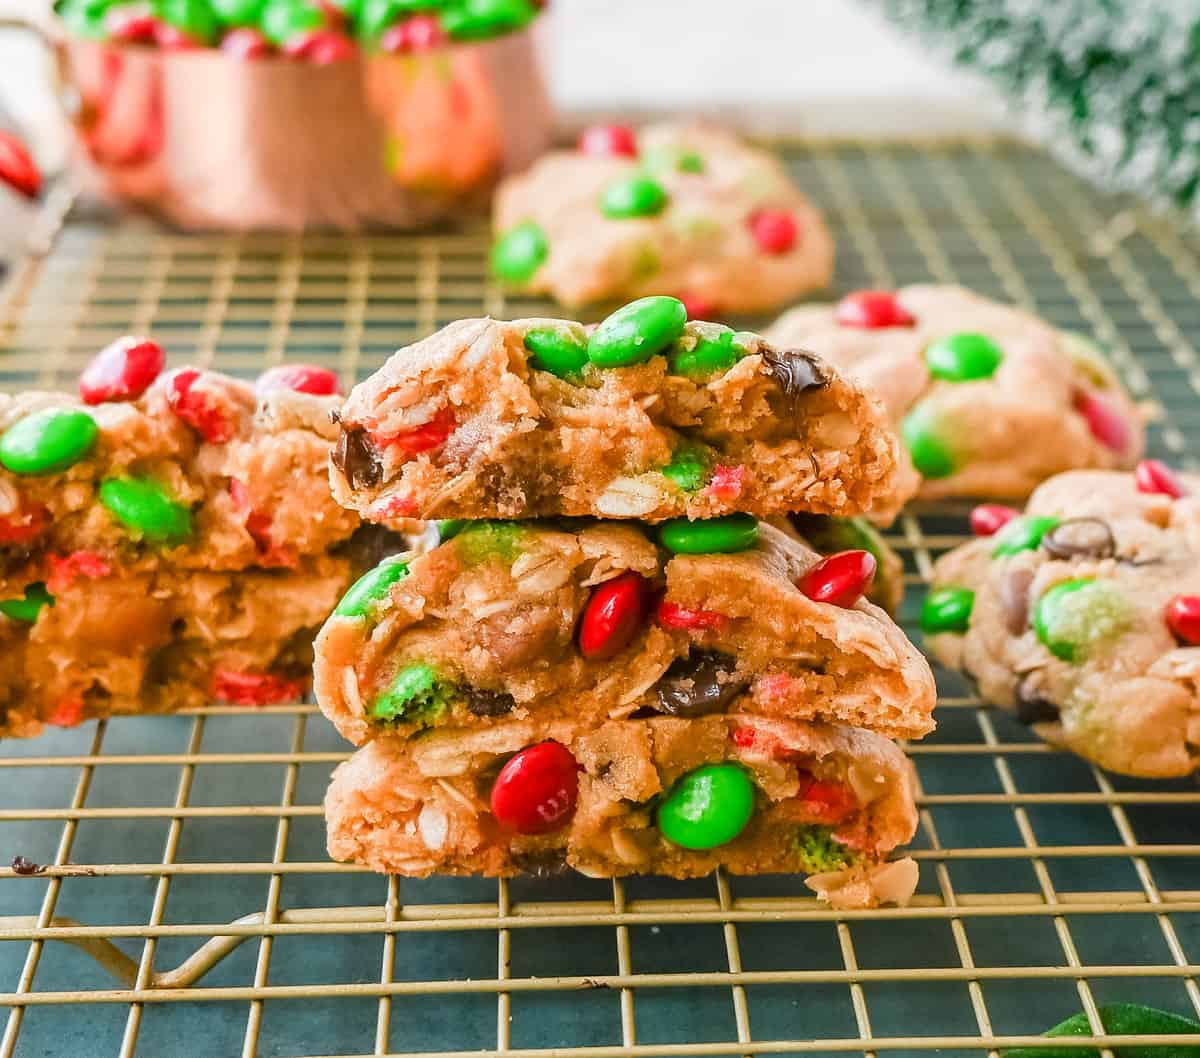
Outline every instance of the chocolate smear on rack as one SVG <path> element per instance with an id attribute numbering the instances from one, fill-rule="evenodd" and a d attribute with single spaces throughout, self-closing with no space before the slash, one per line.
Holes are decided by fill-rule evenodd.
<path id="1" fill-rule="evenodd" d="M 46 871 L 47 867 L 32 861 L 21 855 L 15 855 L 11 862 L 11 868 L 15 874 L 26 876 L 38 875 Z"/>

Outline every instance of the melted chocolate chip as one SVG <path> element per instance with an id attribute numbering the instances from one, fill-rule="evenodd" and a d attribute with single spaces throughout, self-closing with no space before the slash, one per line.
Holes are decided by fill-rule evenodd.
<path id="1" fill-rule="evenodd" d="M 1101 559 L 1113 557 L 1116 551 L 1115 539 L 1107 523 L 1101 519 L 1093 517 L 1082 517 L 1064 520 L 1042 536 L 1040 547 L 1056 558 L 1063 559 L 1082 557 Z"/>
<path id="2" fill-rule="evenodd" d="M 823 388 L 829 384 L 829 378 L 818 358 L 808 352 L 793 349 L 778 350 L 766 345 L 762 345 L 760 352 L 772 375 L 788 397 L 796 397 L 811 389 Z"/>
<path id="3" fill-rule="evenodd" d="M 1016 714 L 1019 722 L 1027 726 L 1037 723 L 1057 722 L 1060 718 L 1060 711 L 1057 705 L 1042 697 L 1031 685 L 1028 676 L 1017 684 L 1015 694 Z"/>
<path id="4" fill-rule="evenodd" d="M 331 457 L 334 465 L 347 479 L 351 488 L 372 487 L 380 482 L 382 474 L 382 466 L 378 458 L 376 450 L 365 430 L 360 427 L 343 426 Z"/>
<path id="5" fill-rule="evenodd" d="M 473 687 L 466 690 L 466 704 L 468 709 L 473 715 L 481 717 L 499 717 L 511 712 L 515 705 L 513 697 L 509 693 L 487 690 Z"/>
<path id="6" fill-rule="evenodd" d="M 1022 634 L 1028 626 L 1029 589 L 1034 578 L 1033 570 L 1025 568 L 1015 568 L 1007 571 L 1000 585 L 1000 599 L 1005 618 L 1006 630 L 1012 635 L 1017 636 Z"/>
<path id="7" fill-rule="evenodd" d="M 549 850 L 533 851 L 514 855 L 514 865 L 518 871 L 538 879 L 553 879 L 562 877 L 571 871 L 562 850 L 551 849 Z"/>
<path id="8" fill-rule="evenodd" d="M 45 867 L 32 861 L 21 855 L 16 855 L 11 862 L 11 868 L 15 874 L 25 876 L 29 876 L 39 874 L 45 871 Z"/>
<path id="9" fill-rule="evenodd" d="M 697 652 L 673 662 L 655 688 L 659 706 L 667 714 L 690 718 L 724 711 L 736 696 L 744 690 L 749 681 L 734 676 L 736 662 L 732 657 L 715 652 Z"/>

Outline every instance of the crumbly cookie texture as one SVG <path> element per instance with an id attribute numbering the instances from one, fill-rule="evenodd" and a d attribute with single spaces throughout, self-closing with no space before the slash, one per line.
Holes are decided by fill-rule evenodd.
<path id="1" fill-rule="evenodd" d="M 214 372 L 186 368 L 164 374 L 135 400 L 87 405 L 67 394 L 31 392 L 0 396 L 0 595 L 23 588 L 24 565 L 45 555 L 67 556 L 79 551 L 96 552 L 124 570 L 148 570 L 168 565 L 178 569 L 225 571 L 254 568 L 295 568 L 302 556 L 319 555 L 349 539 L 361 521 L 331 499 L 326 468 L 336 430 L 329 418 L 341 399 L 276 388 L 257 399 L 251 385 Z M 50 460 L 57 434 L 76 429 L 80 440 L 60 460 Z M 21 459 L 26 448 L 49 449 L 47 459 Z M 181 402 L 179 379 L 192 377 Z"/>
<path id="2" fill-rule="evenodd" d="M 309 688 L 313 636 L 353 576 L 350 559 L 327 556 L 303 560 L 296 569 L 211 572 L 196 570 L 127 571 L 109 567 L 95 555 L 81 562 L 77 551 L 75 560 L 45 569 L 44 581 L 19 601 L 0 602 L 0 738 L 40 735 L 47 724 L 68 727 L 99 716 L 170 711 L 218 701 L 246 706 L 295 701 Z M 37 587 L 50 590 L 50 601 L 37 594 Z"/>
<path id="3" fill-rule="evenodd" d="M 333 859 L 361 863 L 378 871 L 421 876 L 431 873 L 504 875 L 572 868 L 597 877 L 651 872 L 679 877 L 701 876 L 720 866 L 735 873 L 805 872 L 810 886 L 839 907 L 907 901 L 916 884 L 913 861 L 884 862 L 888 852 L 912 838 L 917 821 L 910 765 L 895 745 L 879 735 L 842 727 L 712 715 L 692 720 L 665 718 L 609 722 L 594 728 L 565 719 L 551 724 L 509 720 L 472 732 L 435 732 L 402 746 L 376 740 L 337 768 L 325 800 L 329 852 Z M 679 804 L 706 788 L 726 795 L 693 811 Z"/>
<path id="4" fill-rule="evenodd" d="M 909 739 L 932 731 L 935 688 L 927 662 L 886 614 L 863 597 L 861 581 L 833 601 L 820 601 L 839 560 L 823 560 L 786 525 L 761 524 L 738 553 L 673 554 L 636 525 L 594 522 L 560 528 L 548 523 L 471 523 L 433 551 L 403 561 L 387 560 L 352 589 L 318 636 L 314 690 L 324 712 L 355 745 L 376 737 L 409 737 L 430 727 L 487 727 L 498 718 L 589 724 L 638 716 L 728 713 L 845 723 Z"/>
<path id="5" fill-rule="evenodd" d="M 922 498 L 960 496 L 1025 497 L 1044 479 L 1074 468 L 1118 469 L 1132 467 L 1144 448 L 1142 417 L 1095 344 L 1077 334 L 1058 331 L 1034 315 L 955 286 L 917 285 L 892 292 L 859 290 L 836 305 L 801 306 L 784 314 L 766 333 L 770 342 L 811 348 L 880 397 L 900 431 L 920 482 Z"/>
<path id="6" fill-rule="evenodd" d="M 763 517 L 795 511 L 840 515 L 891 512 L 898 503 L 899 445 L 879 404 L 811 353 L 773 348 L 756 335 L 702 323 L 689 323 L 679 301 L 658 296 L 633 303 L 613 314 L 588 336 L 580 324 L 548 319 L 460 321 L 401 351 L 353 391 L 339 413 L 339 435 L 331 464 L 336 499 L 374 522 L 398 518 L 522 518 L 579 516 L 656 522 L 679 516 L 706 519 L 740 511 Z"/>
<path id="7" fill-rule="evenodd" d="M 921 618 L 926 641 L 938 660 L 973 677 L 983 698 L 1011 710 L 1041 736 L 1113 771 L 1143 777 L 1181 776 L 1196 770 L 1200 756 L 1200 476 L 1175 474 L 1157 461 L 1143 461 L 1134 473 L 1077 470 L 1050 479 L 1033 494 L 1022 516 L 995 508 L 976 509 L 975 523 L 989 534 L 942 556 Z"/>
<path id="8" fill-rule="evenodd" d="M 652 126 L 627 136 L 621 150 L 593 150 L 585 133 L 583 149 L 553 152 L 500 186 L 495 199 L 493 270 L 502 279 L 529 293 L 549 294 L 569 307 L 669 292 L 709 312 L 740 313 L 771 310 L 811 290 L 827 287 L 833 274 L 834 243 L 820 213 L 793 184 L 775 155 L 748 145 L 730 133 L 709 127 L 672 124 Z"/>

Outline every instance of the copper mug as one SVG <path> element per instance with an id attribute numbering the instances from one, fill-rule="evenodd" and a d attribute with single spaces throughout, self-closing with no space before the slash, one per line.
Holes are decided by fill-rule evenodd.
<path id="1" fill-rule="evenodd" d="M 214 49 L 178 51 L 66 38 L 55 42 L 59 68 L 73 102 L 69 110 L 75 131 L 77 175 L 83 187 L 104 199 L 134 205 L 186 230 L 421 229 L 483 209 L 500 174 L 526 166 L 550 144 L 553 118 L 535 46 L 533 26 L 521 32 L 479 43 L 452 44 L 414 55 L 362 54 L 323 66 L 284 58 L 239 60 Z"/>

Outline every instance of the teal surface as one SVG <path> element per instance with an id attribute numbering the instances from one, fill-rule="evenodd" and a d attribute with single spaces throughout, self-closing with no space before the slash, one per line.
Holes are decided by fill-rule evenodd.
<path id="1" fill-rule="evenodd" d="M 12 1000 L 0 1055 L 151 1058 L 559 1051 L 590 1055 L 707 1053 L 985 1054 L 992 1038 L 1038 1033 L 1079 1009 L 1081 986 L 1100 1002 L 1138 1001 L 1194 1015 L 1187 974 L 1200 972 L 1200 801 L 1194 781 L 1147 783 L 1107 776 L 1074 758 L 1048 750 L 1008 716 L 980 707 L 959 679 L 942 674 L 938 732 L 911 750 L 923 788 L 920 897 L 908 911 L 838 916 L 816 908 L 799 878 L 586 880 L 388 880 L 327 864 L 319 805 L 331 769 L 348 748 L 310 706 L 124 719 L 0 745 L 0 858 L 78 864 L 82 872 L 55 880 L 0 871 L 0 939 L 0 973 L 0 1001 Z M 1200 431 L 1195 335 L 1200 334 L 1200 243 L 1180 225 L 1125 212 L 1126 203 L 1095 195 L 1039 156 L 1015 147 L 867 148 L 849 145 L 787 151 L 796 180 L 824 207 L 840 248 L 835 290 L 956 279 L 996 298 L 1028 298 L 1051 321 L 1098 336 L 1137 395 L 1159 411 L 1150 431 L 1152 453 L 1177 464 L 1194 462 Z M 97 347 L 133 328 L 159 337 L 176 363 L 200 358 L 247 377 L 280 358 L 316 361 L 360 378 L 420 332 L 486 309 L 509 317 L 545 312 L 544 302 L 504 298 L 483 279 L 487 235 L 290 240 L 163 235 L 136 223 L 113 229 L 73 223 L 42 267 L 16 273 L 0 299 L 0 390 L 69 381 Z M 54 915 L 96 927 L 126 927 L 115 945 L 159 974 L 179 966 L 227 923 L 269 909 L 384 909 L 393 900 L 392 946 L 377 926 L 344 922 L 318 934 L 281 933 L 265 944 L 260 928 L 185 991 L 151 990 L 139 1004 L 85 952 L 57 941 L 30 943 L 22 916 Z M 916 638 L 923 565 L 965 535 L 967 503 L 920 509 L 890 532 L 909 573 L 902 623 Z M 148 922 L 167 934 L 147 948 Z"/>

